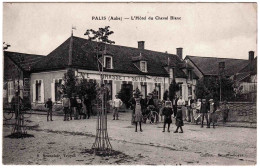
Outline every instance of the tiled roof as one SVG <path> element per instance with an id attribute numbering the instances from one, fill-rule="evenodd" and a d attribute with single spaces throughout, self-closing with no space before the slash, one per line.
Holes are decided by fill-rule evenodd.
<path id="1" fill-rule="evenodd" d="M 186 59 L 190 59 L 190 60 L 203 74 L 204 75 L 218 75 L 219 62 L 225 62 L 225 72 L 227 76 L 231 76 L 238 72 L 248 64 L 249 62 L 248 60 L 240 59 L 224 58 L 208 57 L 190 56 L 186 56 L 185 60 Z"/>
<path id="2" fill-rule="evenodd" d="M 106 69 L 103 71 L 110 72 L 114 72 L 136 74 L 142 74 L 164 76 L 170 76 L 167 72 L 164 67 L 164 65 L 167 65 L 168 57 L 170 58 L 172 64 L 177 65 L 182 62 L 178 56 L 176 55 L 159 52 L 142 49 L 135 48 L 116 45 L 106 45 L 106 51 L 112 55 L 113 59 L 113 65 L 114 69 Z M 97 62 L 95 59 L 94 47 L 97 43 L 89 40 L 73 36 L 67 39 L 67 40 L 45 57 L 38 63 L 33 66 L 33 72 L 59 69 L 63 69 L 67 67 L 69 58 L 69 52 L 70 38 L 73 38 L 72 57 L 72 67 L 84 69 L 89 70 L 97 70 Z M 133 57 L 140 56 L 140 53 L 146 57 L 147 63 L 147 73 L 142 72 L 132 63 Z M 181 69 L 177 68 L 176 77 L 186 77 L 185 73 Z"/>
<path id="3" fill-rule="evenodd" d="M 26 71 L 30 71 L 31 67 L 32 69 L 33 64 L 37 63 L 40 59 L 44 58 L 44 56 L 42 55 L 28 54 L 15 52 L 5 51 L 4 54 L 4 56 L 8 57 L 18 66 L 23 70 Z"/>

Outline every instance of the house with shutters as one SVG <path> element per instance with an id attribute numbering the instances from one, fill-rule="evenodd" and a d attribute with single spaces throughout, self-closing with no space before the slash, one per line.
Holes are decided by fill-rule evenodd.
<path id="1" fill-rule="evenodd" d="M 182 48 L 177 48 L 177 54 L 170 54 L 163 52 L 152 51 L 145 49 L 145 41 L 139 41 L 137 48 L 121 46 L 119 45 L 106 45 L 104 53 L 104 60 L 102 60 L 104 68 L 104 83 L 109 89 L 110 99 L 113 99 L 123 86 L 131 90 L 135 90 L 137 88 L 145 95 L 154 91 L 155 91 L 159 99 L 162 99 L 165 91 L 169 90 L 169 86 L 173 78 L 179 84 L 181 89 L 177 94 L 182 95 L 186 101 L 189 95 L 194 96 L 194 92 L 196 81 L 199 78 L 193 72 L 193 68 L 187 65 L 182 58 Z M 88 81 L 99 82 L 101 79 L 98 71 L 97 60 L 95 60 L 95 51 L 92 47 L 96 45 L 96 42 L 71 35 L 67 40 L 38 62 L 34 64 L 30 72 L 30 87 L 31 101 L 34 107 L 43 104 L 50 97 L 55 103 L 59 104 L 61 100 L 61 95 L 60 88 L 62 84 L 64 75 L 69 67 L 73 69 L 77 78 L 86 78 Z"/>
<path id="2" fill-rule="evenodd" d="M 11 71 L 15 67 L 20 68 L 22 74 L 20 75 L 21 97 L 27 97 L 33 108 L 42 107 L 49 97 L 57 105 L 61 104 L 62 95 L 61 90 L 64 75 L 69 68 L 73 69 L 76 78 L 84 78 L 91 82 L 95 82 L 99 83 L 101 79 L 99 74 L 97 61 L 95 57 L 96 53 L 93 47 L 97 43 L 83 38 L 73 36 L 73 33 L 69 38 L 46 56 L 37 55 L 12 52 L 5 52 L 5 59 L 4 63 L 5 71 L 4 80 L 7 84 L 7 95 L 9 101 L 14 94 L 16 85 L 13 79 L 16 75 Z M 132 91 L 138 88 L 142 93 L 145 96 L 152 92 L 156 94 L 159 99 L 163 99 L 164 92 L 169 89 L 170 84 L 174 80 L 179 85 L 180 89 L 177 94 L 182 96 L 187 101 L 190 94 L 194 99 L 195 88 L 198 77 L 193 71 L 193 67 L 189 66 L 182 58 L 182 48 L 177 48 L 176 54 L 171 54 L 164 52 L 153 51 L 145 49 L 145 41 L 138 41 L 138 48 L 115 45 L 111 45 L 107 44 L 105 48 L 103 60 L 98 60 L 103 62 L 104 74 L 104 83 L 109 89 L 109 98 L 113 99 L 119 92 L 122 88 L 126 88 Z"/>

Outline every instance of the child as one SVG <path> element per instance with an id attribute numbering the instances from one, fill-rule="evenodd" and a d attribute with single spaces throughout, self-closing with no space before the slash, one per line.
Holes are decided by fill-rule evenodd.
<path id="1" fill-rule="evenodd" d="M 209 123 L 208 127 L 210 128 L 210 124 L 212 121 L 213 125 L 213 128 L 215 128 L 215 123 L 217 122 L 216 111 L 217 107 L 216 104 L 213 99 L 210 99 L 209 102 L 209 110 L 210 108 L 209 113 L 209 117 L 208 121 L 209 119 Z"/>
<path id="2" fill-rule="evenodd" d="M 184 126 L 182 112 L 182 107 L 180 106 L 178 106 L 176 117 L 176 124 L 177 128 L 175 132 L 173 133 L 178 133 L 179 127 L 181 131 L 182 132 L 179 132 L 180 133 L 184 133 L 183 132 L 182 126 Z"/>
<path id="3" fill-rule="evenodd" d="M 82 115 L 83 117 L 82 108 L 82 100 L 78 97 L 80 96 L 76 96 L 77 105 L 76 110 L 76 115 L 80 115 L 79 116 L 81 120 L 81 116 L 83 119 Z"/>
<path id="4" fill-rule="evenodd" d="M 52 108 L 53 104 L 51 100 L 51 99 L 50 97 L 46 103 L 45 102 L 45 107 L 48 108 L 47 113 L 47 121 L 49 121 L 49 117 L 50 115 L 50 120 L 53 121 L 52 118 Z"/>
<path id="5" fill-rule="evenodd" d="M 141 101 L 140 103 L 141 99 L 138 94 L 135 93 L 134 95 L 135 97 L 135 103 L 136 101 L 135 107 L 134 120 L 136 127 L 135 132 L 137 132 L 137 127 L 139 122 L 140 129 L 140 133 L 141 132 L 143 131 L 141 127 L 142 119 L 141 103 Z"/>
<path id="6" fill-rule="evenodd" d="M 172 117 L 173 111 L 171 101 L 168 102 L 167 100 L 165 103 L 165 106 L 162 111 L 162 115 L 164 115 L 164 121 L 163 132 L 165 132 L 165 127 L 167 123 L 168 125 L 168 132 L 170 132 L 169 127 L 170 129 L 170 125 L 172 122 L 171 115 Z"/>
<path id="7" fill-rule="evenodd" d="M 117 121 L 118 119 L 118 111 L 121 106 L 122 106 L 123 102 L 122 103 L 121 99 L 118 98 L 118 95 L 115 95 L 115 99 L 113 101 L 114 110 L 113 111 L 113 120 L 115 120 L 115 117 Z"/>

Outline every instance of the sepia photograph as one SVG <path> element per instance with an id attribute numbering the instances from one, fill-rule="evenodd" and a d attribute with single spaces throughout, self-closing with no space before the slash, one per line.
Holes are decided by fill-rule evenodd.
<path id="1" fill-rule="evenodd" d="M 2 60 L 2 116 L 2 134 L 1 138 L 2 148 L 2 165 L 109 165 L 202 166 L 257 166 L 257 13 L 257 2 L 244 3 L 238 2 L 201 3 L 197 2 L 108 2 L 74 2 L 2 2 L 2 41 L 3 45 Z"/>

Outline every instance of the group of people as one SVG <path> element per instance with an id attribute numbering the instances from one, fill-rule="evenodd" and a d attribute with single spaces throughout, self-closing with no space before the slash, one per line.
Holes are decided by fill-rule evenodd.
<path id="1" fill-rule="evenodd" d="M 142 133 L 142 122 L 145 123 L 144 116 L 148 113 L 152 111 L 156 111 L 163 119 L 164 123 L 163 128 L 163 132 L 165 132 L 166 125 L 168 125 L 167 131 L 170 132 L 170 126 L 172 122 L 172 118 L 176 119 L 175 124 L 177 127 L 174 133 L 178 133 L 179 129 L 181 129 L 179 133 L 183 133 L 184 120 L 198 124 L 200 121 L 201 127 L 204 127 L 204 120 L 206 120 L 206 127 L 210 128 L 211 123 L 214 129 L 217 122 L 217 116 L 216 112 L 218 105 L 218 103 L 212 99 L 208 100 L 204 99 L 200 99 L 194 100 L 190 95 L 187 102 L 181 96 L 177 97 L 177 96 L 171 101 L 167 95 L 166 100 L 161 101 L 152 93 L 148 94 L 144 100 L 142 97 L 143 96 L 140 92 L 136 91 L 133 96 L 129 101 L 131 105 L 132 113 L 132 122 L 135 126 L 135 132 L 137 132 L 139 124 L 139 129 Z M 64 113 L 64 121 L 72 120 L 72 116 L 74 116 L 74 120 L 90 118 L 90 115 L 92 111 L 91 104 L 91 100 L 88 95 L 86 95 L 80 98 L 78 95 L 72 94 L 71 99 L 64 93 L 62 101 L 62 105 Z M 113 120 L 119 120 L 118 112 L 123 103 L 116 94 L 115 99 L 113 99 L 110 103 L 113 109 Z M 45 105 L 47 109 L 47 122 L 50 116 L 50 121 L 53 121 L 52 116 L 53 101 L 49 98 Z M 223 123 L 227 122 L 229 108 L 225 100 L 221 110 L 223 113 Z M 154 120 L 159 120 L 159 115 L 150 119 L 152 123 Z"/>
<path id="2" fill-rule="evenodd" d="M 207 128 L 210 128 L 211 123 L 214 129 L 218 119 L 218 114 L 216 113 L 218 106 L 218 102 L 213 100 L 214 99 L 205 100 L 207 99 L 196 99 L 198 100 L 192 99 L 191 95 L 188 97 L 188 101 L 186 103 L 182 98 L 182 96 L 178 97 L 176 95 L 173 101 L 173 107 L 176 114 L 177 110 L 177 109 L 182 111 L 183 116 L 182 119 L 187 121 L 188 122 L 192 122 L 198 124 L 200 120 L 201 127 L 204 127 L 204 120 L 206 120 Z M 227 119 L 228 119 L 229 107 L 226 102 L 225 100 L 221 108 L 223 119 L 223 123 L 226 123 Z M 174 116 L 176 116 L 175 113 Z"/>
<path id="3" fill-rule="evenodd" d="M 152 110 L 157 111 L 164 119 L 163 132 L 165 132 L 166 125 L 168 124 L 168 132 L 170 132 L 170 126 L 172 122 L 172 118 L 176 119 L 175 124 L 177 128 L 173 133 L 178 133 L 179 129 L 181 129 L 179 133 L 183 133 L 184 120 L 188 122 L 192 122 L 198 124 L 200 123 L 201 127 L 204 127 L 204 120 L 206 120 L 206 127 L 210 128 L 211 125 L 215 128 L 218 118 L 218 116 L 216 112 L 218 107 L 218 103 L 212 99 L 207 100 L 205 99 L 192 99 L 192 95 L 188 97 L 188 101 L 185 101 L 181 96 L 177 97 L 177 94 L 172 102 L 167 96 L 166 99 L 168 100 L 159 101 L 151 92 L 144 100 L 142 97 L 143 95 L 141 93 L 135 92 L 132 97 L 128 102 L 131 103 L 132 115 L 132 124 L 135 124 L 135 132 L 137 132 L 139 126 L 141 133 L 142 131 L 142 122 L 145 122 L 144 115 L 148 113 Z M 226 123 L 228 116 L 229 108 L 225 100 L 221 108 L 223 119 L 223 123 Z M 118 115 L 118 111 L 114 109 L 114 114 Z M 120 100 L 121 104 L 122 104 L 121 100 L 116 96 L 116 101 Z"/>
<path id="4" fill-rule="evenodd" d="M 62 99 L 61 101 L 63 109 L 64 115 L 64 121 L 68 121 L 73 119 L 72 116 L 74 117 L 74 120 L 90 118 L 90 115 L 92 111 L 91 104 L 91 100 L 87 94 L 85 96 L 79 97 L 78 95 L 72 94 L 72 97 L 70 98 L 69 99 L 67 94 L 64 94 Z M 53 103 L 50 97 L 46 103 L 45 102 L 45 106 L 47 109 L 47 121 L 49 121 L 49 117 L 50 117 L 50 121 L 53 121 L 52 116 Z"/>

